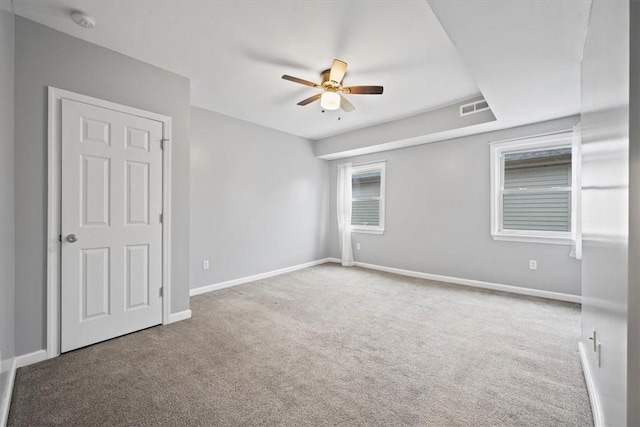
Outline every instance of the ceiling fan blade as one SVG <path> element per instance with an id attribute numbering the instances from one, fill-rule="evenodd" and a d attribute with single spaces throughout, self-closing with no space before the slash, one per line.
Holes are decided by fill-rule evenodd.
<path id="1" fill-rule="evenodd" d="M 313 102 L 316 101 L 321 98 L 322 93 L 319 93 L 301 101 L 296 105 L 304 106 Z"/>
<path id="2" fill-rule="evenodd" d="M 347 100 L 344 96 L 340 95 L 341 96 L 341 100 L 340 107 L 346 112 L 350 112 L 354 110 L 355 110 L 355 108 L 351 102 Z"/>
<path id="3" fill-rule="evenodd" d="M 383 94 L 383 86 L 352 86 L 343 88 L 343 93 L 356 94 Z"/>
<path id="4" fill-rule="evenodd" d="M 343 79 L 346 72 L 347 63 L 338 59 L 334 59 L 331 67 L 330 72 L 329 80 L 339 83 L 341 83 Z"/>
<path id="5" fill-rule="evenodd" d="M 282 78 L 283 79 L 291 81 L 297 83 L 313 87 L 319 87 L 319 85 L 315 83 L 306 80 L 291 76 L 287 75 L 283 75 Z"/>

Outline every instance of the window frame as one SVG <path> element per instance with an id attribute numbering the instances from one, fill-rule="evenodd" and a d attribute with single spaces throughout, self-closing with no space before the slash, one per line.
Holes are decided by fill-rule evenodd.
<path id="1" fill-rule="evenodd" d="M 353 186 L 353 176 L 359 174 L 373 172 L 380 172 L 380 195 L 378 198 L 362 199 L 360 200 L 379 200 L 379 226 L 350 225 L 353 233 L 379 234 L 383 234 L 385 230 L 385 217 L 386 183 L 386 161 L 377 161 L 368 163 L 352 165 L 349 183 Z M 352 194 L 351 201 L 352 210 L 354 198 Z"/>
<path id="2" fill-rule="evenodd" d="M 491 198 L 490 202 L 491 208 L 491 235 L 493 240 L 548 244 L 571 245 L 575 238 L 576 230 L 576 217 L 577 213 L 575 169 L 577 162 L 577 150 L 573 141 L 573 134 L 571 130 L 531 137 L 492 142 L 490 144 L 490 169 L 491 177 L 490 182 Z M 571 198 L 571 212 L 570 231 L 512 230 L 503 228 L 503 202 L 505 169 L 504 158 L 505 154 L 543 150 L 552 148 L 571 148 L 571 170 L 572 178 L 570 190 Z M 549 192 L 556 191 L 567 192 L 566 187 L 554 189 L 550 188 L 538 192 Z"/>

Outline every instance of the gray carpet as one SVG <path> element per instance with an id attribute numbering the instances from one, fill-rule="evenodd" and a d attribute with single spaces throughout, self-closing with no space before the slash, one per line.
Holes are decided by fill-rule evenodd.
<path id="1" fill-rule="evenodd" d="M 577 352 L 581 311 L 578 305 L 475 289 L 330 264 L 320 266 L 192 298 L 193 319 L 162 327 L 156 327 L 73 352 L 18 370 L 9 417 L 9 426 L 66 425 L 300 425 L 517 426 L 592 425 L 591 411 Z"/>

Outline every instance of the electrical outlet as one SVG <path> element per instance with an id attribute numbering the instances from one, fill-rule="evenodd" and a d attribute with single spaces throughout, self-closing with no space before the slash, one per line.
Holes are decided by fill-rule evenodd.
<path id="1" fill-rule="evenodd" d="M 360 243 L 356 243 L 356 250 L 360 250 L 361 249 L 361 245 Z"/>
<path id="2" fill-rule="evenodd" d="M 537 270 L 537 260 L 529 260 L 529 269 L 533 270 Z"/>
<path id="3" fill-rule="evenodd" d="M 203 263 L 203 269 L 207 270 L 208 268 L 209 270 L 209 260 L 204 260 Z"/>

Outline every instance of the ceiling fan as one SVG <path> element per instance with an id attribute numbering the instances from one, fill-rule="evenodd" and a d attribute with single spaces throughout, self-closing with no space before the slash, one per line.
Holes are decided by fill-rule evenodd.
<path id="1" fill-rule="evenodd" d="M 356 108 L 341 94 L 367 94 L 378 95 L 383 93 L 383 86 L 354 86 L 344 87 L 342 83 L 347 67 L 347 63 L 338 59 L 334 59 L 331 68 L 322 72 L 320 78 L 320 83 L 315 83 L 295 77 L 283 74 L 282 79 L 288 80 L 297 83 L 324 90 L 322 92 L 300 101 L 297 105 L 304 106 L 320 99 L 322 108 L 328 110 L 334 110 L 341 108 L 346 112 L 351 112 Z"/>

